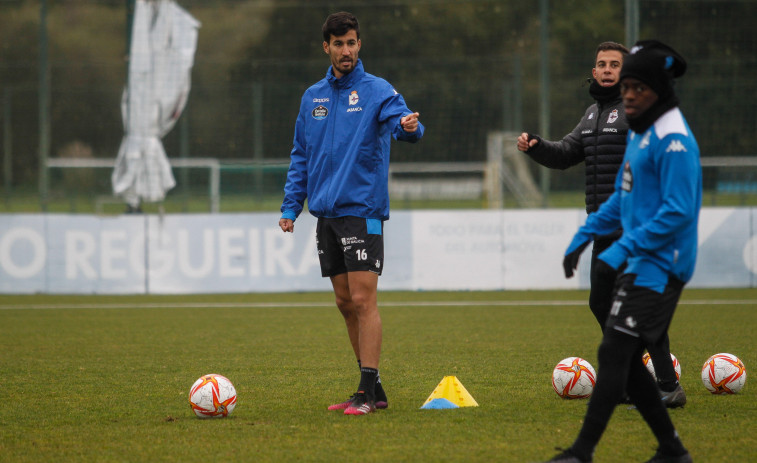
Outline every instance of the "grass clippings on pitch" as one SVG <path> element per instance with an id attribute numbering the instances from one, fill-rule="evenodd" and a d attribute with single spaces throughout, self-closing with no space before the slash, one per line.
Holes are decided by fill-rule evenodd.
<path id="1" fill-rule="evenodd" d="M 584 291 L 544 291 L 536 292 L 384 292 L 380 296 L 384 333 L 381 373 L 389 398 L 389 409 L 357 418 L 325 410 L 328 404 L 345 399 L 357 386 L 358 372 L 341 319 L 329 293 L 177 296 L 4 296 L 0 303 L 0 398 L 0 461 L 28 462 L 49 461 L 376 461 L 519 462 L 542 461 L 554 455 L 554 446 L 569 446 L 580 428 L 587 401 L 563 401 L 551 390 L 550 377 L 554 365 L 565 356 L 581 356 L 595 364 L 600 332 L 586 305 Z M 684 409 L 670 411 L 684 442 L 698 462 L 757 461 L 757 439 L 754 432 L 757 407 L 757 389 L 749 377 L 741 395 L 712 397 L 700 383 L 700 366 L 713 353 L 728 352 L 740 356 L 750 373 L 757 365 L 754 335 L 757 318 L 757 290 L 686 290 L 671 329 L 671 349 L 682 363 L 682 383 L 690 400 Z M 656 441 L 636 411 L 619 405 L 595 454 L 595 462 L 644 461 L 654 453 Z M 229 419 L 196 420 L 188 407 L 187 393 L 194 380 L 205 373 L 220 373 L 234 381 L 239 403 Z M 481 406 L 449 410 L 420 410 L 421 405 L 445 375 L 455 375 Z"/>

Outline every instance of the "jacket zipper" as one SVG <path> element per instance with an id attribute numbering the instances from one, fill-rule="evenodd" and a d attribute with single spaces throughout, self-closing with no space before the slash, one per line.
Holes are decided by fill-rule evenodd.
<path id="1" fill-rule="evenodd" d="M 328 152 L 328 163 L 330 171 L 329 179 L 329 186 L 327 198 L 328 216 L 333 216 L 335 203 L 334 191 L 335 176 L 334 174 L 336 170 L 335 166 L 334 147 L 335 134 L 337 122 L 338 108 L 340 90 L 337 83 L 332 89 L 332 97 L 335 93 L 334 103 L 333 106 L 334 110 L 330 128 L 330 142 Z"/>
<path id="2" fill-rule="evenodd" d="M 598 183 L 598 151 L 599 143 L 598 145 L 600 119 L 603 109 L 601 103 L 597 102 L 597 115 L 595 123 L 594 150 L 594 161 L 593 184 L 594 186 L 592 194 L 593 196 L 593 212 L 596 212 L 599 208 L 597 191 Z"/>

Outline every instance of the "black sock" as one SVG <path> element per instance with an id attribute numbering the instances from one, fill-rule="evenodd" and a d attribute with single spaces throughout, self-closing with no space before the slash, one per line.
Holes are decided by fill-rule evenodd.
<path id="1" fill-rule="evenodd" d="M 387 402 L 387 397 L 381 382 L 380 374 L 377 370 L 375 390 L 375 395 L 376 401 L 380 401 Z M 360 369 L 361 367 L 361 361 L 358 358 L 357 362 Z"/>
<path id="2" fill-rule="evenodd" d="M 659 396 L 654 389 L 648 388 L 651 389 L 648 399 L 641 397 L 637 406 L 638 410 L 651 429 L 658 441 L 659 446 L 658 451 L 664 455 L 677 457 L 685 454 L 687 450 L 683 445 L 676 431 L 665 406 L 660 403 Z"/>
<path id="3" fill-rule="evenodd" d="M 577 438 L 569 449 L 572 454 L 583 461 L 592 461 L 592 457 L 597 443 L 595 439 L 591 438 L 587 438 L 579 434 L 578 438 Z M 584 421 L 585 425 L 587 420 L 591 421 L 591 418 L 587 416 Z M 593 423 L 594 426 L 601 425 L 601 423 Z"/>
<path id="4" fill-rule="evenodd" d="M 364 392 L 369 399 L 375 401 L 376 394 L 375 392 L 378 373 L 377 369 L 365 367 L 361 367 L 361 379 L 360 384 L 358 388 L 358 392 Z"/>
<path id="5" fill-rule="evenodd" d="M 658 386 L 662 391 L 671 392 L 677 387 L 678 383 L 674 366 L 671 360 L 669 336 L 665 333 L 660 339 L 653 343 L 647 345 L 647 350 L 654 364 L 655 375 L 658 382 Z"/>
<path id="6" fill-rule="evenodd" d="M 659 444 L 658 451 L 662 454 L 668 456 L 680 456 L 685 454 L 686 450 L 681 441 L 670 418 L 668 411 L 661 402 L 658 390 L 659 385 L 655 383 L 641 362 L 634 362 L 631 366 L 632 370 L 629 375 L 628 386 L 637 409 L 647 423 Z"/>
<path id="7" fill-rule="evenodd" d="M 674 457 L 684 456 L 688 451 L 683 445 L 676 431 L 674 438 L 660 445 L 658 449 L 660 453 Z"/>
<path id="8" fill-rule="evenodd" d="M 384 392 L 384 386 L 381 385 L 381 374 L 377 370 L 376 375 L 376 385 L 375 389 L 376 399 L 377 402 L 386 402 L 386 392 Z M 357 363 L 357 367 L 362 370 L 360 359 L 358 359 Z"/>
<path id="9" fill-rule="evenodd" d="M 672 392 L 678 387 L 679 383 L 678 381 L 659 381 L 658 384 L 659 389 L 664 392 Z"/>
<path id="10" fill-rule="evenodd" d="M 585 461 L 591 461 L 595 448 L 606 428 L 616 406 L 623 395 L 627 380 L 630 360 L 638 355 L 638 362 L 641 368 L 645 368 L 641 360 L 642 347 L 637 339 L 615 330 L 609 330 L 604 335 L 598 351 L 599 368 L 595 387 L 589 402 L 583 424 L 578 437 L 570 449 L 576 456 Z M 633 390 L 625 389 L 633 398 Z M 651 383 L 652 377 L 647 373 Z"/>
<path id="11" fill-rule="evenodd" d="M 375 391 L 376 401 L 380 401 L 387 402 L 387 397 L 382 385 L 380 375 L 380 373 L 377 373 L 376 383 L 375 387 Z"/>

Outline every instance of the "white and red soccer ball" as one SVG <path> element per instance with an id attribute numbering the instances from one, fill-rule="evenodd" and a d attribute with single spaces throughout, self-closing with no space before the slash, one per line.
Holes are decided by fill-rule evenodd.
<path id="1" fill-rule="evenodd" d="M 198 418 L 218 418 L 225 417 L 232 413 L 236 405 L 237 395 L 235 388 L 229 379 L 219 374 L 208 374 L 199 378 L 191 387 L 189 393 L 189 403 L 192 410 Z"/>
<path id="2" fill-rule="evenodd" d="M 734 355 L 727 353 L 720 353 L 712 356 L 705 362 L 702 368 L 701 378 L 704 385 L 712 394 L 734 394 L 739 392 L 744 386 L 747 376 L 745 367 L 742 361 Z"/>
<path id="3" fill-rule="evenodd" d="M 555 367 L 552 374 L 552 384 L 553 388 L 558 395 L 565 399 L 576 399 L 587 398 L 592 394 L 594 386 L 596 382 L 596 374 L 594 369 L 589 362 L 579 357 L 569 357 L 560 361 Z"/>
<path id="4" fill-rule="evenodd" d="M 656 374 L 654 368 L 653 362 L 649 354 L 650 353 L 645 353 L 642 359 L 647 369 L 656 381 Z M 671 353 L 670 355 L 674 368 L 676 376 L 676 380 L 680 380 L 681 372 L 681 367 L 680 363 L 676 357 Z"/>

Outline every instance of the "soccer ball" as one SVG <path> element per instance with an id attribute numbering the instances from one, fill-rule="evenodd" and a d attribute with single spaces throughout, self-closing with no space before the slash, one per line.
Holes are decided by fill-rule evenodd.
<path id="1" fill-rule="evenodd" d="M 218 418 L 225 417 L 232 413 L 236 405 L 237 395 L 236 391 L 230 380 L 223 376 L 218 374 L 208 374 L 199 378 L 191 387 L 189 393 L 189 403 L 191 408 L 197 417 L 202 418 Z"/>
<path id="2" fill-rule="evenodd" d="M 571 357 L 561 360 L 555 367 L 552 374 L 552 384 L 553 388 L 558 395 L 565 399 L 572 399 L 587 398 L 592 394 L 594 386 L 596 382 L 596 374 L 594 369 L 589 362 L 579 357 Z"/>
<path id="3" fill-rule="evenodd" d="M 747 376 L 745 367 L 742 361 L 734 355 L 726 353 L 720 353 L 712 356 L 705 362 L 702 368 L 701 378 L 704 385 L 712 394 L 734 394 L 739 392 L 743 388 Z"/>
<path id="4" fill-rule="evenodd" d="M 645 353 L 642 358 L 643 361 L 647 369 L 656 381 L 657 379 L 656 374 L 654 368 L 653 362 L 649 354 L 650 353 Z M 670 355 L 675 371 L 676 376 L 676 380 L 680 380 L 681 372 L 681 366 L 677 358 L 671 353 Z"/>

